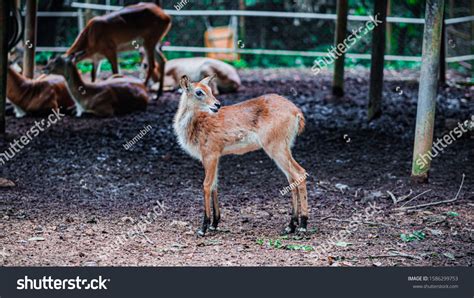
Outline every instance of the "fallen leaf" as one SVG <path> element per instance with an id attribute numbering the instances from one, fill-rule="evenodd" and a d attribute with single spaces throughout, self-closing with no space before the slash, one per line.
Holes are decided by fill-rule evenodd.
<path id="1" fill-rule="evenodd" d="M 33 238 L 29 238 L 28 241 L 43 241 L 46 239 L 43 237 L 31 237 Z"/>
<path id="2" fill-rule="evenodd" d="M 443 253 L 444 256 L 452 260 L 455 260 L 455 258 L 453 254 L 451 253 Z"/>
<path id="3" fill-rule="evenodd" d="M 345 190 L 349 190 L 349 186 L 344 184 L 338 183 L 334 185 L 336 186 L 335 187 L 342 192 L 347 191 Z"/>
<path id="4" fill-rule="evenodd" d="M 0 178 L 0 188 L 2 188 L 15 187 L 15 183 L 12 181 L 8 179 L 2 178 Z"/>
<path id="5" fill-rule="evenodd" d="M 443 235 L 443 232 L 441 230 L 435 229 L 431 229 L 427 228 L 427 229 L 431 234 L 435 236 L 439 236 Z"/>
<path id="6" fill-rule="evenodd" d="M 352 245 L 352 243 L 344 242 L 345 241 L 340 241 L 338 242 L 334 245 L 341 247 L 346 247 Z"/>

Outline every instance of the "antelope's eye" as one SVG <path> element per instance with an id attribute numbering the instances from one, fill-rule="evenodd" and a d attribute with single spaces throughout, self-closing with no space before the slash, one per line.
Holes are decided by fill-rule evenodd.
<path id="1" fill-rule="evenodd" d="M 197 97 L 201 97 L 205 95 L 203 91 L 201 90 L 197 90 L 195 93 L 195 94 Z"/>

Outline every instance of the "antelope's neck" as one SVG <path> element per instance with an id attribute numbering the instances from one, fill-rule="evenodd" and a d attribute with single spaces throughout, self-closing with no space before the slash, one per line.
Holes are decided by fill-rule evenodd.
<path id="1" fill-rule="evenodd" d="M 84 92 L 87 88 L 87 84 L 85 84 L 80 75 L 77 69 L 74 65 L 70 65 L 67 69 L 67 73 L 66 80 L 68 84 L 71 95 L 78 100 L 81 100 L 83 96 Z"/>
<path id="2" fill-rule="evenodd" d="M 179 107 L 174 120 L 174 129 L 178 139 L 180 146 L 189 154 L 196 159 L 201 160 L 201 155 L 199 150 L 199 146 L 193 138 L 194 133 L 195 121 L 195 112 L 193 108 L 187 104 L 187 100 L 184 96 L 184 93 L 181 99 Z"/>
<path id="3" fill-rule="evenodd" d="M 7 77 L 8 81 L 7 88 L 7 96 L 13 103 L 17 103 L 21 101 L 25 97 L 24 95 L 29 89 L 30 81 L 18 73 L 10 67 L 8 67 L 8 73 Z"/>
<path id="4" fill-rule="evenodd" d="M 75 65 L 70 64 L 65 71 L 67 72 L 65 78 L 67 83 L 66 85 L 70 95 L 74 102 L 76 107 L 76 116 L 80 116 L 88 110 L 87 98 L 87 94 L 89 87 L 82 79 Z"/>

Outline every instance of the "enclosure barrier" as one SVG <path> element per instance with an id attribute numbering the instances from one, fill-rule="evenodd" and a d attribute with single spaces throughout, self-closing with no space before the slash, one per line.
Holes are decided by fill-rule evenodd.
<path id="1" fill-rule="evenodd" d="M 218 10 L 165 10 L 166 13 L 172 16 L 225 16 L 258 17 L 294 18 L 329 20 L 337 21 L 337 14 L 306 13 L 292 12 L 252 11 L 226 10 L 224 11 Z M 181 46 L 163 46 L 163 51 L 175 51 L 197 53 L 209 53 L 214 52 L 259 55 L 318 57 L 326 56 L 328 52 L 308 51 L 286 50 L 254 49 L 241 49 L 237 47 L 233 49 L 219 48 L 213 48 Z M 113 11 L 121 9 L 121 6 L 115 6 L 74 2 L 70 5 L 79 10 L 76 12 L 38 12 L 38 17 L 71 17 L 78 18 L 79 28 L 83 27 L 83 9 L 91 9 L 107 11 Z M 420 18 L 391 17 L 387 17 L 387 23 L 425 24 L 425 20 Z M 421 62 L 421 56 L 384 55 L 384 59 L 388 61 L 396 61 Z M 448 25 L 474 21 L 474 16 L 467 16 L 465 17 L 454 18 L 445 20 L 445 24 Z M 474 54 L 446 58 L 446 62 L 450 63 L 474 60 Z M 347 58 L 354 59 L 371 60 L 371 54 L 346 53 Z M 69 47 L 37 47 L 37 51 L 65 52 Z M 371 20 L 369 16 L 348 15 L 348 21 L 366 21 Z"/>

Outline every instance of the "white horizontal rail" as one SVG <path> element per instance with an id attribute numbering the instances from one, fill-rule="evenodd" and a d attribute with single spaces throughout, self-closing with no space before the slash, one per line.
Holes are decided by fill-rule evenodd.
<path id="1" fill-rule="evenodd" d="M 262 55 L 294 56 L 311 57 L 322 57 L 327 56 L 327 52 L 294 51 L 286 50 L 253 49 L 240 49 L 218 48 L 195 47 L 179 46 L 163 46 L 163 51 L 187 52 L 202 53 L 232 53 Z M 421 57 L 417 56 L 407 56 L 385 55 L 385 61 L 402 61 L 421 62 Z M 63 53 L 67 51 L 69 47 L 37 47 L 37 52 L 42 52 L 46 51 Z M 450 57 L 445 60 L 449 63 L 474 60 L 474 55 L 464 55 L 466 56 Z M 370 60 L 372 55 L 370 54 L 346 53 L 346 58 Z"/>
<path id="2" fill-rule="evenodd" d="M 223 10 L 165 10 L 166 13 L 173 16 L 237 16 L 260 17 L 298 18 L 336 20 L 338 15 L 334 14 L 308 13 L 294 12 L 261 11 Z M 121 6 L 113 6 L 97 4 L 92 4 L 73 2 L 71 6 L 75 8 L 105 10 L 118 10 L 124 7 Z M 392 23 L 401 23 L 424 24 L 425 20 L 422 18 L 388 17 L 387 17 L 387 22 Z M 474 16 L 467 16 L 458 18 L 448 19 L 444 20 L 446 24 L 453 24 L 474 21 Z M 348 20 L 357 21 L 366 21 L 371 20 L 369 16 L 348 15 Z"/>
<path id="3" fill-rule="evenodd" d="M 337 16 L 333 14 L 285 12 L 251 11 L 227 10 L 223 11 L 209 10 L 165 10 L 168 14 L 176 16 L 235 16 L 268 17 L 297 18 L 336 20 Z M 327 52 L 300 51 L 282 50 L 256 49 L 240 49 L 218 48 L 193 47 L 177 46 L 164 46 L 163 51 L 176 51 L 200 53 L 232 53 L 262 55 L 297 56 L 308 57 L 323 57 L 327 55 Z M 124 7 L 118 6 L 72 2 L 72 7 L 80 9 L 91 9 L 111 11 L 118 10 Z M 396 17 L 388 17 L 387 21 L 393 23 L 403 23 L 424 24 L 424 19 Z M 390 61 L 405 61 L 420 62 L 422 57 L 416 56 L 405 56 L 385 55 L 385 60 Z M 474 21 L 474 16 L 468 16 L 459 18 L 447 19 L 445 24 L 453 24 Z M 474 60 L 474 55 L 466 55 L 464 56 L 447 58 L 447 62 L 456 62 Z M 369 54 L 346 53 L 347 58 L 370 60 L 372 56 Z M 66 47 L 37 47 L 38 51 L 65 52 L 68 48 Z M 55 13 L 59 13 L 63 16 L 78 16 L 78 12 L 45 12 L 44 16 L 54 16 Z M 361 16 L 349 15 L 348 19 L 354 21 L 367 21 L 372 18 L 369 16 Z M 39 16 L 44 12 L 39 12 Z"/>
<path id="4" fill-rule="evenodd" d="M 448 25 L 460 23 L 462 23 L 474 21 L 474 16 L 467 16 L 463 17 L 447 19 L 445 20 L 445 24 Z"/>
<path id="5" fill-rule="evenodd" d="M 279 50 L 257 49 L 236 49 L 236 50 L 225 48 L 214 48 L 196 47 L 174 46 L 163 46 L 163 51 L 165 51 L 203 53 L 236 53 L 243 54 L 266 55 L 291 56 L 314 57 L 323 57 L 327 55 L 327 52 L 318 52 Z M 407 56 L 400 56 L 386 55 L 386 60 L 391 61 L 399 60 L 400 61 L 421 61 L 421 57 Z M 36 47 L 38 52 L 44 51 L 57 52 L 62 53 L 67 51 L 68 47 Z M 346 58 L 371 60 L 371 55 L 369 54 L 346 53 Z"/>
<path id="6" fill-rule="evenodd" d="M 453 62 L 458 62 L 474 60 L 474 55 L 464 55 L 466 56 L 462 56 L 452 57 L 446 58 L 446 62 L 452 63 Z"/>
<path id="7" fill-rule="evenodd" d="M 38 11 L 37 14 L 38 17 L 77 17 L 79 14 L 77 12 L 59 11 Z M 23 10 L 22 15 L 25 16 L 26 14 L 25 10 L 24 12 Z"/>
<path id="8" fill-rule="evenodd" d="M 247 11 L 235 10 L 165 10 L 166 13 L 172 16 L 236 16 L 259 17 L 297 18 L 316 19 L 337 20 L 337 14 L 308 13 L 294 12 L 261 11 L 253 11 L 245 10 Z M 71 6 L 75 8 L 105 10 L 118 10 L 124 8 L 120 6 L 111 6 L 96 4 L 90 4 L 73 2 Z M 400 22 L 407 23 L 424 24 L 424 19 L 393 17 L 388 17 L 386 21 L 396 23 Z M 368 21 L 372 19 L 368 16 L 349 15 L 347 19 L 354 21 Z"/>

